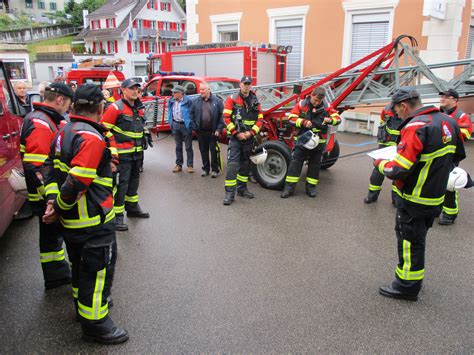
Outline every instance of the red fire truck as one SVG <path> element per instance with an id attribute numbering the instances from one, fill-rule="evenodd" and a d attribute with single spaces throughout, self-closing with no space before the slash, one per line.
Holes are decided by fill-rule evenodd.
<path id="1" fill-rule="evenodd" d="M 149 79 L 163 75 L 159 72 L 189 72 L 202 77 L 227 77 L 240 79 L 243 75 L 252 76 L 254 85 L 284 82 L 286 78 L 286 55 L 291 52 L 292 46 L 280 46 L 268 44 L 260 44 L 245 42 L 226 42 L 222 43 L 215 43 L 181 46 L 172 48 L 171 52 L 151 55 L 149 59 Z"/>

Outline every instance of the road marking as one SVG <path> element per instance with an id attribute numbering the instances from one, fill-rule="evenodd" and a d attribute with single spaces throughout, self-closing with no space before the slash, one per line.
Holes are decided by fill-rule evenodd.
<path id="1" fill-rule="evenodd" d="M 361 147 L 372 144 L 376 144 L 378 142 L 375 140 L 370 140 L 372 141 L 368 141 L 356 144 L 352 144 L 344 143 L 339 141 L 339 144 L 343 146 L 357 147 Z"/>

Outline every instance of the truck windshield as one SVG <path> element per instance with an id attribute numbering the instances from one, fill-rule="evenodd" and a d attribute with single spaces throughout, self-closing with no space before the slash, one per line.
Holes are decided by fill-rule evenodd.
<path id="1" fill-rule="evenodd" d="M 239 84 L 238 82 L 230 81 L 208 81 L 209 84 L 212 92 L 219 91 L 237 89 L 235 88 L 239 88 Z"/>
<path id="2" fill-rule="evenodd" d="M 151 66 L 152 74 L 158 74 L 161 69 L 161 58 L 153 58 L 151 63 L 152 67 Z"/>

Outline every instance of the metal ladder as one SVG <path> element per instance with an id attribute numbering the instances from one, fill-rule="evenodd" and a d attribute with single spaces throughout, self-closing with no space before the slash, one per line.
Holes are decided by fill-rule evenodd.
<path id="1" fill-rule="evenodd" d="M 452 88 L 459 92 L 460 97 L 474 95 L 474 59 L 468 59 L 428 65 L 419 58 L 416 40 L 409 36 L 400 36 L 389 44 L 348 66 L 333 73 L 317 75 L 288 82 L 254 86 L 253 88 L 262 106 L 265 115 L 278 110 L 293 106 L 296 101 L 310 93 L 315 87 L 322 86 L 327 90 L 327 103 L 341 111 L 359 106 L 387 102 L 395 91 L 402 86 L 413 86 L 420 94 L 423 99 L 439 97 L 439 92 Z M 448 81 L 438 78 L 432 70 L 452 67 L 458 74 L 452 79 Z M 214 92 L 224 99 L 238 91 L 238 89 Z"/>

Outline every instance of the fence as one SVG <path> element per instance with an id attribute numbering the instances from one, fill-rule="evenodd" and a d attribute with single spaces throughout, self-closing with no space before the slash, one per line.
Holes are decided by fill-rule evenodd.
<path id="1" fill-rule="evenodd" d="M 34 41 L 59 37 L 80 33 L 81 27 L 63 26 L 57 25 L 55 26 L 49 26 L 33 28 L 24 29 L 20 30 L 8 31 L 0 32 L 0 42 L 13 43 L 25 43 Z"/>

